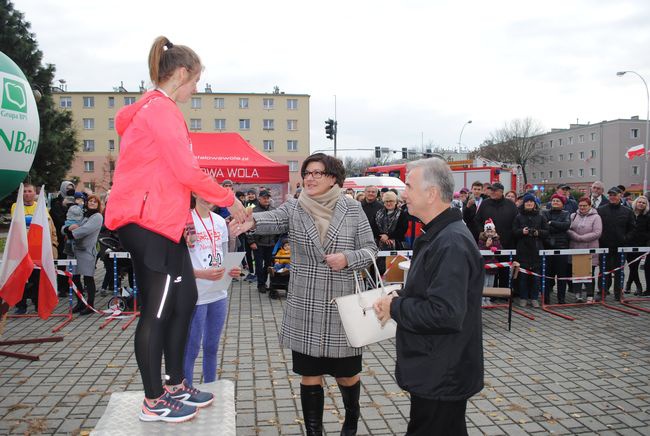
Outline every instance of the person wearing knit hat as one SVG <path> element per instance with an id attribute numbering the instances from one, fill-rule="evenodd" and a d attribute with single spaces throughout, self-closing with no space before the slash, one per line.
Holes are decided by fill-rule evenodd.
<path id="1" fill-rule="evenodd" d="M 542 211 L 542 216 L 549 226 L 549 237 L 544 241 L 545 249 L 555 249 L 560 250 L 569 248 L 569 240 L 567 232 L 571 224 L 570 213 L 563 208 L 566 204 L 567 198 L 558 191 L 552 195 L 549 209 Z M 555 282 L 555 277 L 569 277 L 571 274 L 571 268 L 568 255 L 555 255 L 547 257 L 547 265 L 546 276 L 551 278 L 546 279 L 544 298 L 545 304 L 551 304 L 551 295 Z M 568 282 L 564 280 L 557 280 L 557 304 L 564 304 Z"/>
<path id="2" fill-rule="evenodd" d="M 496 227 L 492 219 L 488 218 L 484 224 L 484 231 L 479 234 L 478 241 L 479 250 L 488 250 L 494 252 L 502 249 L 500 238 L 496 231 Z M 490 287 L 494 286 L 495 278 L 497 273 L 497 269 L 486 269 L 485 276 L 484 287 Z M 483 256 L 485 264 L 497 262 L 497 258 L 494 256 Z M 489 297 L 483 297 L 482 302 L 482 306 L 490 306 L 490 301 Z"/>
<path id="3" fill-rule="evenodd" d="M 515 218 L 513 225 L 513 234 L 516 240 L 516 244 L 517 260 L 523 268 L 538 274 L 541 272 L 541 263 L 539 254 L 539 250 L 544 248 L 543 241 L 548 235 L 548 223 L 540 214 L 535 195 L 526 192 L 523 199 L 523 205 L 519 209 L 519 213 Z M 519 277 L 519 295 L 520 299 L 519 304 L 522 308 L 529 304 L 533 307 L 539 307 L 538 297 L 539 295 L 539 281 L 538 277 L 528 274 L 524 274 Z"/>

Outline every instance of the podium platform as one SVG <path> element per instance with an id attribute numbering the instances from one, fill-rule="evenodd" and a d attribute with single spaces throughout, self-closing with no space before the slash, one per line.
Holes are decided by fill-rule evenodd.
<path id="1" fill-rule="evenodd" d="M 212 383 L 195 385 L 197 389 L 213 393 L 215 397 L 213 404 L 200 410 L 197 416 L 192 420 L 181 423 L 149 422 L 140 421 L 138 417 L 140 408 L 144 397 L 144 391 L 133 391 L 113 393 L 110 398 L 107 408 L 95 428 L 90 434 L 98 436 L 137 435 L 147 435 L 156 434 L 156 436 L 185 434 L 202 435 L 236 435 L 236 413 L 234 395 L 234 382 L 227 380 L 219 380 Z"/>

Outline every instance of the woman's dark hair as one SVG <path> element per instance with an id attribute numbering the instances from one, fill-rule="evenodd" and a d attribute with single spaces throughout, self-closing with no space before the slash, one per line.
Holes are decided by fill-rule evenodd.
<path id="1" fill-rule="evenodd" d="M 87 209 L 88 201 L 91 199 L 97 200 L 96 201 L 98 205 L 97 212 L 102 213 L 103 211 L 103 204 L 100 197 L 99 196 L 95 194 L 92 194 L 88 196 L 88 198 L 85 203 Z"/>
<path id="2" fill-rule="evenodd" d="M 341 160 L 335 157 L 321 153 L 316 153 L 311 155 L 306 159 L 303 162 L 301 169 L 301 175 L 303 175 L 310 162 L 319 162 L 323 164 L 325 174 L 334 177 L 337 185 L 342 187 L 345 179 L 345 169 Z"/>
<path id="3" fill-rule="evenodd" d="M 185 67 L 192 76 L 201 71 L 202 67 L 200 59 L 196 53 L 190 48 L 186 46 L 172 44 L 169 39 L 163 36 L 159 36 L 155 40 L 150 50 L 149 57 L 149 65 L 150 79 L 154 85 L 158 85 L 170 78 L 176 69 L 180 67 Z"/>

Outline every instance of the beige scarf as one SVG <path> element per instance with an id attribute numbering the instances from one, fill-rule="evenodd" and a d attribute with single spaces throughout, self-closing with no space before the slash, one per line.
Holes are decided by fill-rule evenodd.
<path id="1" fill-rule="evenodd" d="M 318 196 L 309 196 L 303 188 L 298 198 L 298 203 L 313 219 L 320 238 L 321 244 L 323 244 L 338 200 L 341 195 L 341 188 L 336 184 L 327 192 Z"/>

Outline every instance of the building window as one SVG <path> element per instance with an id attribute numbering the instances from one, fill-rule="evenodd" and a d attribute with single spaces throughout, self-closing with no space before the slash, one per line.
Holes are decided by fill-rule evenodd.
<path id="1" fill-rule="evenodd" d="M 95 191 L 95 183 L 93 182 L 84 182 L 84 186 L 87 190 L 88 189 L 93 192 Z"/>
<path id="2" fill-rule="evenodd" d="M 287 130 L 290 131 L 294 131 L 298 130 L 297 123 L 299 122 L 296 120 L 287 120 Z"/>
<path id="3" fill-rule="evenodd" d="M 583 143 L 585 142 L 584 138 L 585 139 L 583 134 L 579 135 L 579 143 Z"/>
<path id="4" fill-rule="evenodd" d="M 296 99 L 287 99 L 287 109 L 290 110 L 297 110 L 298 108 L 298 100 Z"/>
<path id="5" fill-rule="evenodd" d="M 109 108 L 113 108 L 115 105 L 115 98 L 113 96 L 109 96 L 108 99 L 108 106 Z"/>
<path id="6" fill-rule="evenodd" d="M 263 122 L 263 130 L 274 130 L 274 120 L 272 119 L 264 119 Z"/>
<path id="7" fill-rule="evenodd" d="M 595 176 L 596 174 L 595 168 L 590 168 L 590 174 L 591 176 Z"/>
<path id="8" fill-rule="evenodd" d="M 549 162 L 555 161 L 554 160 L 554 155 L 549 155 L 548 158 Z"/>
<path id="9" fill-rule="evenodd" d="M 94 108 L 94 97 L 92 96 L 84 96 L 83 99 L 83 107 L 86 108 Z"/>
<path id="10" fill-rule="evenodd" d="M 83 128 L 86 130 L 90 130 L 94 129 L 94 118 L 84 118 L 83 121 Z"/>
<path id="11" fill-rule="evenodd" d="M 70 97 L 60 97 L 60 107 L 68 109 L 72 107 L 72 98 Z"/>
<path id="12" fill-rule="evenodd" d="M 201 130 L 202 128 L 201 124 L 201 119 L 190 119 L 190 130 Z"/>
<path id="13" fill-rule="evenodd" d="M 573 177 L 573 169 L 569 169 L 568 172 L 568 177 Z"/>
<path id="14" fill-rule="evenodd" d="M 553 148 L 553 140 L 549 140 L 549 144 L 550 148 Z"/>
<path id="15" fill-rule="evenodd" d="M 108 142 L 108 147 L 109 151 L 114 151 L 115 149 L 115 140 L 113 139 L 109 139 Z"/>
<path id="16" fill-rule="evenodd" d="M 635 128 L 634 129 L 630 129 L 630 138 L 638 138 L 639 136 L 639 129 Z"/>
<path id="17" fill-rule="evenodd" d="M 580 168 L 582 169 L 579 169 L 579 177 L 584 177 L 584 169 Z"/>
<path id="18" fill-rule="evenodd" d="M 272 98 L 264 98 L 263 101 L 263 108 L 266 110 L 270 110 L 274 109 L 274 99 Z"/>
<path id="19" fill-rule="evenodd" d="M 94 172 L 94 161 L 84 161 L 84 172 Z"/>
<path id="20" fill-rule="evenodd" d="M 86 152 L 91 152 L 95 151 L 95 141 L 91 139 L 85 139 L 87 140 L 83 140 L 83 151 Z"/>
<path id="21" fill-rule="evenodd" d="M 558 177 L 561 179 L 563 176 L 563 170 L 558 170 Z"/>
<path id="22" fill-rule="evenodd" d="M 125 106 L 128 105 L 135 103 L 136 99 L 135 97 L 124 97 L 124 104 Z"/>
<path id="23" fill-rule="evenodd" d="M 632 166 L 632 175 L 640 175 L 639 166 Z"/>
<path id="24" fill-rule="evenodd" d="M 549 171 L 549 179 L 552 179 L 553 177 L 553 171 Z"/>
<path id="25" fill-rule="evenodd" d="M 592 159 L 596 157 L 596 152 L 595 150 L 591 150 L 590 157 L 591 159 L 592 157 Z"/>
<path id="26" fill-rule="evenodd" d="M 108 121 L 108 129 L 110 130 L 114 130 L 114 118 L 109 118 Z"/>
<path id="27" fill-rule="evenodd" d="M 590 139 L 591 141 L 595 141 L 596 137 L 596 133 L 595 132 L 591 132 L 593 133 L 590 133 Z"/>
<path id="28" fill-rule="evenodd" d="M 568 145 L 572 145 L 573 143 L 573 137 L 571 136 L 569 137 L 568 138 Z"/>
<path id="29" fill-rule="evenodd" d="M 214 108 L 217 109 L 224 109 L 225 107 L 225 102 L 224 98 L 216 97 L 218 98 L 214 98 Z"/>
<path id="30" fill-rule="evenodd" d="M 115 170 L 115 163 L 117 163 L 113 160 L 109 160 L 109 170 L 110 172 L 114 172 Z"/>
<path id="31" fill-rule="evenodd" d="M 300 168 L 299 163 L 298 161 L 294 160 L 289 160 L 288 163 L 290 172 L 298 172 Z"/>
<path id="32" fill-rule="evenodd" d="M 201 98 L 199 97 L 192 97 L 191 100 L 191 108 L 194 109 L 200 109 L 201 107 Z"/>
<path id="33" fill-rule="evenodd" d="M 564 156 L 565 155 L 561 154 L 559 156 L 559 161 L 563 161 L 564 160 Z"/>
<path id="34" fill-rule="evenodd" d="M 224 119 L 215 119 L 214 122 L 215 130 L 225 130 L 226 128 L 226 120 Z"/>
<path id="35" fill-rule="evenodd" d="M 239 129 L 242 130 L 249 130 L 250 128 L 250 119 L 239 119 Z"/>
<path id="36" fill-rule="evenodd" d="M 263 148 L 265 152 L 272 152 L 274 148 L 274 141 L 272 140 L 264 140 L 263 143 Z"/>
<path id="37" fill-rule="evenodd" d="M 572 161 L 573 159 L 573 153 L 568 153 L 568 161 Z"/>
<path id="38" fill-rule="evenodd" d="M 532 174 L 532 178 L 535 179 L 537 178 L 536 172 L 533 172 Z"/>
<path id="39" fill-rule="evenodd" d="M 560 147 L 563 146 L 563 141 L 560 137 L 558 140 L 558 144 Z"/>
<path id="40" fill-rule="evenodd" d="M 249 105 L 249 99 L 247 98 L 239 98 L 239 108 L 242 109 L 248 109 Z"/>
<path id="41" fill-rule="evenodd" d="M 296 140 L 287 140 L 287 151 L 293 152 L 297 152 L 298 150 L 298 141 Z"/>
<path id="42" fill-rule="evenodd" d="M 585 158 L 585 152 L 583 151 L 582 150 L 579 154 L 579 156 L 580 160 L 584 160 Z"/>

